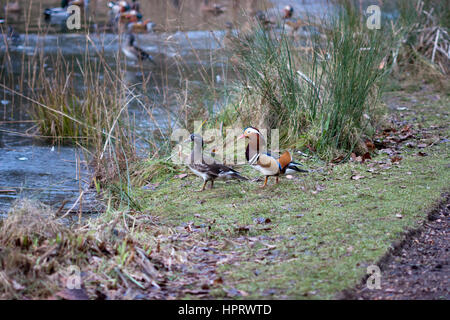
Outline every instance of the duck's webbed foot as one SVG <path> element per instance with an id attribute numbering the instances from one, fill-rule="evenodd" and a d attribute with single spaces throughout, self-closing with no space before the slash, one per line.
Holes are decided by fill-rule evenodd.
<path id="1" fill-rule="evenodd" d="M 196 191 L 197 192 L 203 192 L 204 191 L 206 187 L 207 181 L 205 180 L 203 184 L 201 189 Z"/>
<path id="2" fill-rule="evenodd" d="M 268 180 L 268 176 L 266 176 L 265 179 L 264 184 L 259 188 L 265 188 L 267 184 Z"/>

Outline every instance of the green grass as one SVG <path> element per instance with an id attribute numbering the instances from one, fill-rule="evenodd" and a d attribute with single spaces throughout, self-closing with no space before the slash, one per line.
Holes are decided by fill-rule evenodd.
<path id="1" fill-rule="evenodd" d="M 229 105 L 213 117 L 214 125 L 234 126 L 238 125 L 280 129 L 280 142 L 282 146 L 294 146 L 300 149 L 313 149 L 320 158 L 329 160 L 343 153 L 353 151 L 364 144 L 362 137 L 373 134 L 367 115 L 371 115 L 377 103 L 380 82 L 388 72 L 378 67 L 388 53 L 392 40 L 385 25 L 382 32 L 367 29 L 355 7 L 349 4 L 327 19 L 319 22 L 308 21 L 310 30 L 320 30 L 320 34 L 313 32 L 309 37 L 297 42 L 285 32 L 276 33 L 257 26 L 252 34 L 243 34 L 235 39 L 231 52 L 238 75 L 237 89 Z M 309 51 L 302 50 L 306 41 Z"/>
<path id="2" fill-rule="evenodd" d="M 424 149 L 402 148 L 400 164 L 392 164 L 386 154 L 380 154 L 365 164 L 351 162 L 339 165 L 322 166 L 312 161 L 302 161 L 314 172 L 298 176 L 291 180 L 284 178 L 277 187 L 269 179 L 269 186 L 263 190 L 258 188 L 262 182 L 217 182 L 214 189 L 199 193 L 194 193 L 201 185 L 200 179 L 191 175 L 181 180 L 165 173 L 166 179 L 159 177 L 160 184 L 153 190 L 144 190 L 137 186 L 132 190 L 133 197 L 139 200 L 144 212 L 151 213 L 163 229 L 172 230 L 199 245 L 218 248 L 221 256 L 230 258 L 226 262 L 217 264 L 216 275 L 223 278 L 223 284 L 214 287 L 210 293 L 217 298 L 226 298 L 228 289 L 234 288 L 245 293 L 240 298 L 322 298 L 331 299 L 342 290 L 357 284 L 364 275 L 368 265 L 376 263 L 405 231 L 419 227 L 426 218 L 427 213 L 439 200 L 442 192 L 448 191 L 449 167 L 450 162 L 448 144 L 436 143 Z M 386 95 L 387 104 L 393 97 L 408 105 L 408 111 L 394 111 L 395 115 L 411 123 L 416 127 L 431 130 L 429 136 L 420 130 L 416 139 L 448 138 L 448 96 L 440 94 L 440 98 L 433 101 L 429 97 L 440 93 L 418 93 L 413 96 L 403 90 Z M 242 167 L 243 173 L 250 177 L 258 177 L 257 172 L 247 167 Z M 176 244 L 178 251 L 188 250 L 189 246 L 182 241 Z M 180 280 L 185 277 L 184 273 L 173 271 L 170 276 Z M 199 231 L 192 233 L 182 228 L 188 225 L 197 226 Z M 256 222 L 258 218 L 269 218 L 271 223 L 261 224 Z M 151 235 L 144 232 L 138 236 L 146 240 Z M 195 270 L 199 273 L 206 265 L 198 264 Z M 418 151 L 426 152 L 428 156 L 422 157 L 417 155 Z M 365 176 L 357 181 L 350 178 L 356 175 Z M 189 284 L 193 288 L 201 285 L 200 281 Z M 184 295 L 190 299 L 196 296 Z"/>

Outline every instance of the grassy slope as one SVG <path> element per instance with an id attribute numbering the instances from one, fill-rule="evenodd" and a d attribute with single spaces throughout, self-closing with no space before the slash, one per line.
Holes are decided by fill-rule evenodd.
<path id="1" fill-rule="evenodd" d="M 184 179 L 170 179 L 152 191 L 135 190 L 135 195 L 151 214 L 158 216 L 161 223 L 168 227 L 184 226 L 184 223 L 199 227 L 198 239 L 216 244 L 224 255 L 230 255 L 226 263 L 218 263 L 216 272 L 224 281 L 222 285 L 215 286 L 210 292 L 216 297 L 228 296 L 250 298 L 331 298 L 342 289 L 355 285 L 365 273 L 366 267 L 379 259 L 404 230 L 417 227 L 426 217 L 426 213 L 440 198 L 441 193 L 447 189 L 450 180 L 448 143 L 441 143 L 422 149 L 429 155 L 424 157 L 417 156 L 418 149 L 405 147 L 402 153 L 403 160 L 397 164 L 391 164 L 386 154 L 380 154 L 367 164 L 351 163 L 334 166 L 319 167 L 313 163 L 306 163 L 314 172 L 290 180 L 283 178 L 279 186 L 270 186 L 264 190 L 257 188 L 260 183 L 216 183 L 215 189 L 199 193 L 192 193 L 200 187 L 200 180 L 191 175 Z M 387 98 L 408 106 L 408 111 L 397 111 L 397 116 L 406 120 L 414 120 L 417 126 L 429 127 L 435 125 L 442 128 L 432 128 L 434 136 L 448 137 L 449 96 L 441 96 L 436 100 L 420 93 L 413 96 L 406 92 L 396 92 L 388 94 Z M 258 224 L 255 218 L 270 218 L 270 223 Z M 249 168 L 242 168 L 247 175 L 257 176 L 256 172 Z M 362 179 L 352 180 L 351 175 L 362 175 Z M 201 284 L 191 283 L 192 289 Z M 173 278 L 184 276 L 174 273 Z M 388 163 L 389 169 L 382 168 Z"/>

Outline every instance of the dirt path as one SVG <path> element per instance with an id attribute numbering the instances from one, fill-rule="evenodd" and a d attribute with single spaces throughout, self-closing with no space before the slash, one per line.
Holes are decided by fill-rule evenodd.
<path id="1" fill-rule="evenodd" d="M 448 193 L 439 206 L 431 212 L 426 222 L 420 230 L 411 233 L 390 253 L 385 256 L 379 264 L 381 271 L 381 289 L 369 290 L 365 284 L 365 280 L 355 289 L 342 293 L 341 299 L 368 299 L 373 300 L 386 299 L 390 300 L 405 299 L 413 299 L 417 300 L 426 299 L 450 299 L 450 254 L 449 250 L 450 244 L 450 197 Z"/>

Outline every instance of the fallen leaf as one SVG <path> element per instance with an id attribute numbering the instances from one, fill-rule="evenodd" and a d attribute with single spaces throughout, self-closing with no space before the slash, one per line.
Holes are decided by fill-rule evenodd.
<path id="1" fill-rule="evenodd" d="M 184 173 L 185 174 L 180 174 L 173 177 L 177 179 L 182 179 L 188 176 L 188 174 Z"/>
<path id="2" fill-rule="evenodd" d="M 396 218 L 402 219 L 404 217 L 400 214 L 396 214 Z"/>
<path id="3" fill-rule="evenodd" d="M 14 290 L 18 290 L 17 291 L 25 289 L 26 288 L 14 280 L 12 280 L 12 283 Z"/>
<path id="4" fill-rule="evenodd" d="M 358 175 L 355 175 L 351 176 L 351 179 L 354 180 L 359 180 L 365 178 L 364 176 Z"/>
<path id="5" fill-rule="evenodd" d="M 251 229 L 250 228 L 249 226 L 240 226 L 234 229 L 236 230 L 234 231 L 239 232 L 247 232 Z"/>
<path id="6" fill-rule="evenodd" d="M 242 290 L 238 290 L 234 288 L 229 288 L 231 289 L 224 289 L 224 290 L 230 298 L 231 297 L 244 296 L 248 296 L 248 293 Z"/>
<path id="7" fill-rule="evenodd" d="M 397 163 L 401 161 L 402 159 L 403 158 L 399 156 L 395 156 L 390 159 L 392 163 Z"/>
<path id="8" fill-rule="evenodd" d="M 370 160 L 372 159 L 370 154 L 371 153 L 367 152 L 362 156 L 362 160 L 363 164 L 366 160 Z"/>
<path id="9" fill-rule="evenodd" d="M 159 183 L 150 183 L 142 187 L 143 190 L 154 190 L 161 184 Z"/>
<path id="10" fill-rule="evenodd" d="M 421 152 L 421 151 L 417 153 L 417 155 L 423 157 L 428 156 L 428 154 L 424 152 Z"/>
<path id="11" fill-rule="evenodd" d="M 419 148 L 426 148 L 427 146 L 427 144 L 423 143 L 419 144 L 416 146 Z"/>
<path id="12" fill-rule="evenodd" d="M 374 151 L 376 147 L 375 148 L 375 144 L 372 141 L 368 140 L 365 143 L 367 148 L 368 148 L 369 151 Z"/>
<path id="13" fill-rule="evenodd" d="M 338 163 L 341 162 L 344 158 L 342 155 L 340 156 L 339 156 L 331 160 L 333 161 L 330 162 L 334 163 Z"/>

